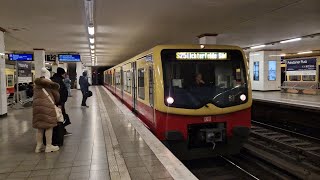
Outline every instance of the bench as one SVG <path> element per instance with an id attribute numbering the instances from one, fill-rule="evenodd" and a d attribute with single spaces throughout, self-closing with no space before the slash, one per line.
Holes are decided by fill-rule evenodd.
<path id="1" fill-rule="evenodd" d="M 25 105 L 29 103 L 32 103 L 33 102 L 33 98 L 31 96 L 31 98 L 27 96 L 26 90 L 22 90 L 24 91 L 19 91 L 18 94 L 19 98 L 19 102 L 18 103 L 22 104 L 20 105 Z M 11 101 L 9 96 L 8 101 L 8 106 L 10 101 L 10 105 L 15 105 L 13 104 L 17 103 L 16 97 L 17 99 L 17 95 L 16 93 L 18 92 L 15 92 L 12 98 L 12 99 Z"/>
<path id="2" fill-rule="evenodd" d="M 313 93 L 319 94 L 320 91 L 319 87 L 319 83 L 317 82 L 304 82 L 284 81 L 282 86 L 280 86 L 281 90 L 281 92 L 288 92 L 288 90 L 296 90 L 298 94 L 304 94 L 305 89 L 306 90 L 309 90 L 311 92 L 315 92 Z"/>

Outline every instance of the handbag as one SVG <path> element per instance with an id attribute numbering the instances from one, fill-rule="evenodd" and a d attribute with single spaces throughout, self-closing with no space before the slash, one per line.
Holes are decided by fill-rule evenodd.
<path id="1" fill-rule="evenodd" d="M 42 89 L 43 91 L 47 96 L 53 105 L 54 105 L 57 117 L 58 122 L 63 122 L 64 120 L 64 119 L 61 109 L 56 106 L 54 102 L 51 98 L 51 97 L 48 93 L 43 87 Z"/>
<path id="2" fill-rule="evenodd" d="M 87 97 L 91 97 L 93 95 L 92 91 L 89 91 L 86 93 Z"/>

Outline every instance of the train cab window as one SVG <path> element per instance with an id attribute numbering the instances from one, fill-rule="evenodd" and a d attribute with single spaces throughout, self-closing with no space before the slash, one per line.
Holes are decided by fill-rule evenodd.
<path id="1" fill-rule="evenodd" d="M 303 81 L 315 81 L 315 77 L 317 76 L 314 75 L 303 75 L 302 78 Z"/>
<path id="2" fill-rule="evenodd" d="M 301 75 L 292 75 L 290 76 L 289 77 L 289 81 L 301 81 Z"/>
<path id="3" fill-rule="evenodd" d="M 138 97 L 141 99 L 145 99 L 145 88 L 144 83 L 145 85 L 144 80 L 144 68 L 140 68 L 139 70 L 138 68 Z"/>
<path id="4" fill-rule="evenodd" d="M 164 101 L 167 106 L 190 109 L 198 109 L 203 107 L 210 103 L 218 107 L 228 107 L 242 104 L 247 102 L 247 98 L 240 98 L 240 96 L 244 97 L 248 97 L 248 91 L 246 69 L 241 51 L 235 50 L 218 50 L 228 53 L 228 59 L 224 60 L 197 60 L 191 59 L 177 60 L 176 52 L 182 50 L 163 50 L 161 53 L 161 57 L 163 66 L 164 82 L 164 94 L 165 98 Z M 184 50 L 187 52 L 204 51 L 202 50 Z M 167 99 L 171 97 L 169 102 Z"/>

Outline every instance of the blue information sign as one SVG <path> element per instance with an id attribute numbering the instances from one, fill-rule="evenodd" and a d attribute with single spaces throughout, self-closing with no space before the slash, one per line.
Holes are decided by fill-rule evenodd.
<path id="1" fill-rule="evenodd" d="M 76 54 L 59 54 L 58 56 L 58 60 L 62 62 L 80 62 L 81 60 L 81 59 L 80 55 Z"/>
<path id="2" fill-rule="evenodd" d="M 312 70 L 316 70 L 316 66 L 317 60 L 316 58 L 304 58 L 302 59 L 298 59 L 286 60 L 287 67 L 287 71 L 303 71 Z"/>
<path id="3" fill-rule="evenodd" d="M 33 61 L 33 54 L 9 54 L 8 56 L 10 61 Z"/>

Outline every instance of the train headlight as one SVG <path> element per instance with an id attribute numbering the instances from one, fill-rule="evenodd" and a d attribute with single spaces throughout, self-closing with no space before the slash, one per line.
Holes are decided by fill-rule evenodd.
<path id="1" fill-rule="evenodd" d="M 245 94 L 241 94 L 243 95 L 240 95 L 240 99 L 243 101 L 247 100 L 245 99 L 247 98 Z"/>
<path id="2" fill-rule="evenodd" d="M 168 105 L 169 104 L 173 104 L 174 100 L 172 97 L 168 97 L 167 100 Z"/>

